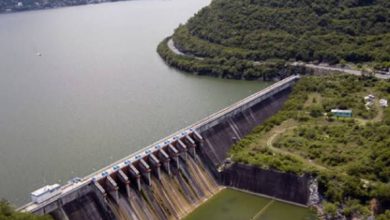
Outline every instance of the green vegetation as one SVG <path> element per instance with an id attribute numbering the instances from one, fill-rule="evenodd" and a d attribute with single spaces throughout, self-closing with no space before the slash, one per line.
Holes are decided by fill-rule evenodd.
<path id="1" fill-rule="evenodd" d="M 324 202 L 326 203 L 323 204 L 324 208 L 324 211 L 326 214 L 331 216 L 331 218 L 335 218 L 337 214 L 337 206 L 335 204 L 331 203 Z"/>
<path id="2" fill-rule="evenodd" d="M 379 217 L 375 219 L 377 220 L 386 220 L 390 219 L 390 210 L 387 210 L 385 213 L 379 216 L 377 216 Z"/>
<path id="3" fill-rule="evenodd" d="M 241 60 L 233 57 L 228 59 L 216 57 L 214 58 L 197 58 L 189 56 L 185 56 L 177 55 L 168 48 L 167 43 L 169 39 L 168 38 L 158 45 L 157 51 L 160 55 L 169 65 L 184 71 L 190 72 L 201 75 L 207 75 L 224 78 L 232 79 L 236 79 L 255 80 L 253 79 L 271 80 L 275 78 L 283 78 L 289 75 L 296 74 L 304 74 L 311 71 L 305 69 L 304 67 L 292 66 L 287 66 L 282 62 L 278 61 L 259 64 L 254 63 L 248 60 Z"/>
<path id="4" fill-rule="evenodd" d="M 342 63 L 368 64 L 378 69 L 387 70 L 390 66 L 390 2 L 386 0 L 227 0 L 213 0 L 210 6 L 204 8 L 200 11 L 184 25 L 178 27 L 172 37 L 176 47 L 183 52 L 197 57 L 186 57 L 170 54 L 166 50 L 166 45 L 160 45 L 158 52 L 168 63 L 183 70 L 231 78 L 243 78 L 248 79 L 259 78 L 270 79 L 293 73 L 284 64 L 291 61 L 324 62 L 331 64 Z M 284 73 L 281 69 L 287 69 Z"/>
<path id="5" fill-rule="evenodd" d="M 17 212 L 11 207 L 9 203 L 3 200 L 1 201 L 0 202 L 0 220 L 51 220 L 52 218 L 48 216 L 38 216 L 27 213 L 23 213 Z"/>
<path id="6" fill-rule="evenodd" d="M 384 204 L 389 204 L 390 198 L 390 108 L 384 108 L 379 105 L 379 98 L 390 99 L 390 81 L 381 81 L 374 78 L 345 75 L 324 75 L 322 76 L 304 76 L 296 85 L 292 93 L 282 109 L 263 124 L 257 127 L 246 137 L 239 142 L 232 148 L 230 153 L 233 160 L 240 162 L 297 174 L 307 173 L 318 177 L 320 190 L 328 202 L 325 207 L 329 214 L 334 214 L 334 206 L 343 208 L 344 215 L 349 216 L 353 214 L 369 215 L 369 201 L 374 197 Z M 338 118 L 327 113 L 333 108 L 352 109 L 353 113 L 353 118 Z M 367 110 L 363 97 L 373 93 L 376 97 L 371 106 Z"/>

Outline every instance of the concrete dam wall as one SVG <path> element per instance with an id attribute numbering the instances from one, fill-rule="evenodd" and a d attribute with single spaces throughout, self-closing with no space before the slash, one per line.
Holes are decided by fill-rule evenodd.
<path id="1" fill-rule="evenodd" d="M 252 106 L 220 121 L 216 125 L 202 129 L 201 135 L 205 139 L 203 146 L 199 148 L 201 156 L 204 162 L 209 168 L 221 185 L 242 189 L 288 201 L 305 205 L 307 204 L 309 196 L 309 187 L 310 178 L 306 176 L 301 176 L 269 170 L 266 170 L 251 166 L 242 164 L 235 164 L 226 169 L 218 171 L 218 167 L 223 164 L 228 155 L 227 154 L 231 146 L 250 132 L 255 127 L 280 110 L 291 91 L 291 87 L 288 87 Z"/>
<path id="2" fill-rule="evenodd" d="M 308 199 L 310 195 L 309 189 L 310 177 L 306 176 L 299 176 L 292 174 L 279 172 L 271 170 L 266 170 L 243 164 L 233 164 L 232 166 L 222 171 L 220 176 L 220 180 L 223 185 L 245 190 L 265 195 L 279 199 L 304 205 L 308 204 Z"/>
<path id="3" fill-rule="evenodd" d="M 200 150 L 204 156 L 206 156 L 214 167 L 217 167 L 224 162 L 228 151 L 233 144 L 241 139 L 251 131 L 255 127 L 277 112 L 283 105 L 291 91 L 291 87 L 288 87 L 264 99 L 252 106 L 237 112 L 230 117 L 226 117 L 222 119 L 216 124 L 214 126 L 206 125 L 200 128 L 200 133 L 205 140 L 203 147 Z"/>
<path id="4" fill-rule="evenodd" d="M 41 203 L 29 203 L 20 210 L 41 214 L 51 214 L 55 219 L 68 220 L 95 219 L 99 220 L 118 219 L 116 220 L 129 219 L 139 220 L 146 219 L 181 219 L 204 201 L 219 191 L 222 185 L 239 188 L 302 204 L 307 204 L 308 178 L 287 174 L 264 170 L 236 163 L 222 171 L 217 168 L 224 163 L 229 148 L 237 141 L 242 138 L 254 128 L 280 109 L 290 93 L 293 86 L 300 76 L 291 76 L 220 111 L 176 133 L 130 155 L 82 179 L 78 182 L 61 186 L 61 194 Z"/>

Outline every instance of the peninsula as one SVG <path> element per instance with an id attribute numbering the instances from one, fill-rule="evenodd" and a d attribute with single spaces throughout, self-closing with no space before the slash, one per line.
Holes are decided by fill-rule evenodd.
<path id="1" fill-rule="evenodd" d="M 390 2 L 385 0 L 366 1 L 334 0 L 330 1 L 318 0 L 311 1 L 299 0 L 286 1 L 282 0 L 214 0 L 209 6 L 202 9 L 184 25 L 179 26 L 171 37 L 163 41 L 158 47 L 158 51 L 162 58 L 170 65 L 182 70 L 189 72 L 226 78 L 243 79 L 255 79 L 272 80 L 296 73 L 302 74 L 306 71 L 290 64 L 296 62 L 335 65 L 352 69 L 358 69 L 370 72 L 388 73 L 390 65 Z M 181 56 L 169 50 L 167 43 L 169 39 L 173 39 L 173 44 L 179 51 L 188 56 Z"/>

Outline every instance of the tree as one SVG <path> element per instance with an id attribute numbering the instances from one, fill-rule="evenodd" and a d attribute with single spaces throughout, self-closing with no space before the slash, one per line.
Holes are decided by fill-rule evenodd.
<path id="1" fill-rule="evenodd" d="M 390 210 L 386 210 L 385 213 L 382 214 L 377 217 L 376 220 L 386 220 L 390 219 Z"/>
<path id="2" fill-rule="evenodd" d="M 337 206 L 335 204 L 327 202 L 326 202 L 322 205 L 324 206 L 324 210 L 325 214 L 331 217 L 332 218 L 334 218 L 336 216 L 337 212 Z"/>
<path id="3" fill-rule="evenodd" d="M 319 117 L 323 115 L 323 113 L 324 110 L 322 106 L 317 104 L 317 105 L 312 106 L 310 110 L 310 116 L 314 117 L 316 117 L 314 118 Z"/>
<path id="4" fill-rule="evenodd" d="M 10 203 L 4 200 L 1 200 L 0 203 L 0 220 L 49 220 L 53 219 L 49 216 L 39 216 L 28 213 L 23 213 L 15 211 L 16 210 L 12 207 L 11 207 Z"/>

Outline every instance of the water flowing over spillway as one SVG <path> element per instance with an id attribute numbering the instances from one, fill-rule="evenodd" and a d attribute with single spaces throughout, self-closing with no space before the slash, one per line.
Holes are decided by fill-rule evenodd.
<path id="1" fill-rule="evenodd" d="M 152 169 L 149 176 L 145 175 L 133 176 L 128 182 L 129 186 L 112 176 L 112 180 L 118 184 L 116 189 L 110 188 L 109 184 L 102 183 L 107 193 L 103 199 L 96 198 L 96 194 L 89 194 L 80 199 L 65 206 L 62 210 L 58 210 L 51 214 L 57 219 L 71 219 L 79 220 L 88 218 L 93 219 L 141 220 L 164 219 L 181 219 L 206 200 L 218 192 L 221 188 L 215 179 L 203 164 L 201 160 L 196 153 L 191 154 L 186 152 L 181 152 L 177 159 L 172 161 L 169 166 L 159 171 Z M 102 211 L 102 206 L 106 206 L 106 211 Z M 130 172 L 128 173 L 124 172 L 125 175 L 131 176 Z"/>
<path id="2" fill-rule="evenodd" d="M 118 204 L 113 197 L 108 196 L 108 201 L 117 220 L 125 220 L 129 219 L 133 220 L 154 219 L 179 219 L 185 216 L 205 200 L 218 192 L 219 188 L 215 180 L 202 165 L 197 156 L 193 157 L 188 155 L 186 159 L 180 159 L 180 168 L 173 166 L 170 176 L 166 171 L 161 172 L 160 181 L 157 177 L 153 176 L 150 186 L 142 181 L 141 192 L 131 188 L 130 195 L 120 189 Z"/>
<path id="3" fill-rule="evenodd" d="M 116 211 L 115 216 L 119 219 L 179 219 L 183 217 L 205 200 L 217 192 L 219 188 L 216 182 L 201 164 L 198 160 L 192 158 L 192 156 L 188 156 L 186 160 L 180 160 L 181 169 L 174 168 L 171 176 L 164 172 L 161 175 L 161 181 L 154 177 L 152 177 L 151 186 L 142 183 L 142 190 L 136 193 L 133 189 L 129 199 L 125 193 L 120 194 L 120 200 L 118 204 L 113 203 Z"/>

